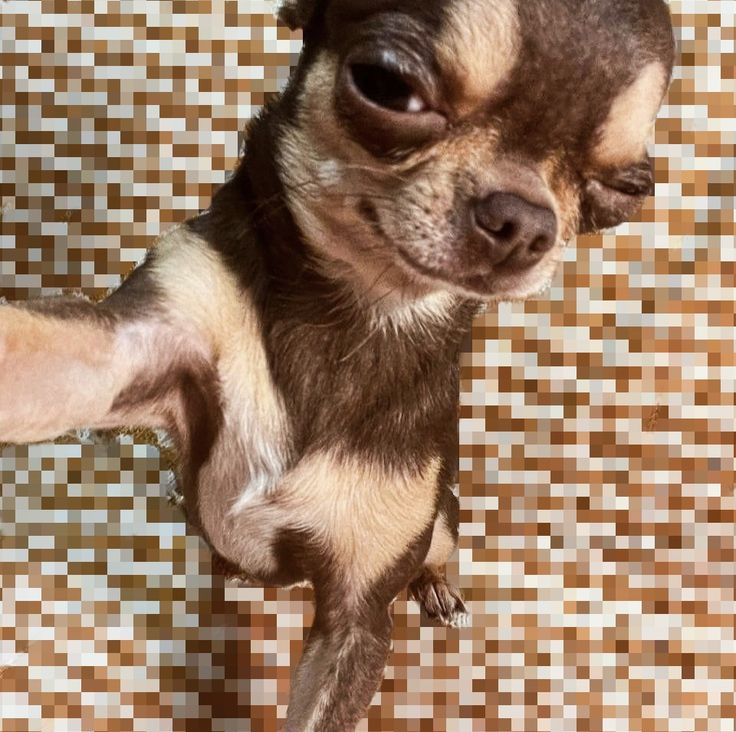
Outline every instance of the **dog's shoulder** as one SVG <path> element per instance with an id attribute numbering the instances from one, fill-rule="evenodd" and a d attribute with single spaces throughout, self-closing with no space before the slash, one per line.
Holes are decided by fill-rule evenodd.
<path id="1" fill-rule="evenodd" d="M 241 331 L 253 310 L 248 294 L 223 256 L 202 236 L 185 223 L 171 229 L 161 236 L 149 253 L 145 263 L 129 277 L 125 284 L 134 287 L 137 278 L 143 279 L 147 292 L 156 294 L 150 303 L 151 314 L 164 320 L 200 341 L 202 346 L 218 354 L 234 332 Z"/>

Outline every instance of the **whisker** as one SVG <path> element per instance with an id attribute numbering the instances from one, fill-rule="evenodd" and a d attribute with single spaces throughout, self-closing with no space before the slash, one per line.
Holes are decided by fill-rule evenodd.
<path id="1" fill-rule="evenodd" d="M 371 329 L 366 337 L 353 349 L 345 356 L 339 360 L 339 363 L 343 363 L 353 356 L 371 340 L 376 333 L 376 329 Z"/>

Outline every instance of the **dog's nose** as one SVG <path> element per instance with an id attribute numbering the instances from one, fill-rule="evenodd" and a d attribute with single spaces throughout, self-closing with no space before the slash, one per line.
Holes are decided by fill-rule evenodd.
<path id="1" fill-rule="evenodd" d="M 474 213 L 475 225 L 485 235 L 490 263 L 494 265 L 501 264 L 520 269 L 529 267 L 537 263 L 555 244 L 557 233 L 557 221 L 554 212 L 549 208 L 534 204 L 515 194 L 500 192 L 496 192 L 475 203 Z"/>

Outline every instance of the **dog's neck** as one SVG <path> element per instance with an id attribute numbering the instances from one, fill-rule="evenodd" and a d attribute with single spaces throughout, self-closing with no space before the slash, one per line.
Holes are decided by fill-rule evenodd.
<path id="1" fill-rule="evenodd" d="M 241 161 L 234 178 L 243 197 L 259 247 L 269 274 L 283 280 L 297 280 L 307 270 L 311 270 L 309 250 L 289 207 L 285 189 L 277 170 L 277 156 L 279 128 L 279 107 L 284 103 L 280 98 L 254 120 L 249 128 L 244 157 Z"/>

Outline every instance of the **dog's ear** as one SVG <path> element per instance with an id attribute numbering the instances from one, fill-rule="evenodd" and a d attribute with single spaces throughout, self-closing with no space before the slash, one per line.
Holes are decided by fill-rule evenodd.
<path id="1" fill-rule="evenodd" d="M 276 13 L 279 20 L 286 25 L 292 30 L 302 29 L 307 27 L 314 16 L 319 0 L 278 0 Z"/>

